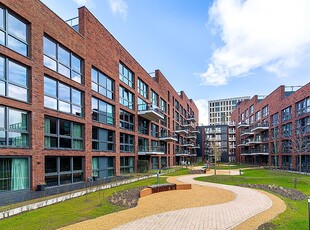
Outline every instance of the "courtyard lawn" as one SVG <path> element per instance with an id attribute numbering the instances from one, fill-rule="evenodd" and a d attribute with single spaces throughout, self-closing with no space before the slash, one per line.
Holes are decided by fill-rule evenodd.
<path id="1" fill-rule="evenodd" d="M 294 182 L 295 176 L 297 179 L 297 184 L 296 189 L 302 192 L 308 196 L 310 196 L 310 176 L 273 170 L 257 169 L 242 170 L 243 174 L 240 176 L 230 176 L 222 175 L 203 177 L 196 178 L 197 180 L 202 181 L 206 181 L 210 182 L 227 184 L 231 185 L 252 184 L 261 184 L 274 185 L 281 186 L 294 189 Z M 275 194 L 285 201 L 287 207 L 286 211 L 270 222 L 276 227 L 271 229 L 300 229 L 298 230 L 308 229 L 308 204 L 307 199 L 300 201 L 295 201 L 281 196 L 277 194 Z"/>
<path id="2" fill-rule="evenodd" d="M 145 186 L 157 183 L 157 177 L 136 182 L 88 194 L 83 196 L 35 210 L 23 213 L 6 219 L 0 220 L 0 229 L 8 229 L 12 230 L 16 229 L 31 230 L 39 229 L 42 230 L 47 229 L 45 230 L 55 229 L 89 219 L 91 219 L 114 212 L 116 212 L 124 209 L 124 208 L 110 204 L 107 198 L 116 192 L 142 186 Z M 165 178 L 160 177 L 160 183 L 166 183 Z"/>

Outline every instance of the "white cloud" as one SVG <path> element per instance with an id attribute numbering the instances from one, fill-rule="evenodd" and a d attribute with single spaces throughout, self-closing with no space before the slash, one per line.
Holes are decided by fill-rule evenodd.
<path id="1" fill-rule="evenodd" d="M 201 123 L 205 125 L 209 124 L 208 119 L 209 121 L 208 105 L 208 101 L 205 99 L 197 99 L 199 100 L 194 100 L 195 103 L 199 111 L 199 121 L 200 125 Z"/>
<path id="2" fill-rule="evenodd" d="M 213 4 L 209 11 L 209 25 L 215 26 L 223 43 L 221 47 L 215 49 L 210 60 L 207 71 L 200 74 L 202 84 L 211 85 L 222 85 L 227 84 L 230 78 L 248 75 L 257 68 L 262 68 L 279 76 L 285 76 L 288 70 L 299 67 L 300 64 L 310 50 L 310 0 L 271 0 L 267 1 L 257 0 L 249 0 L 245 1 L 237 0 L 217 0 Z"/>
<path id="3" fill-rule="evenodd" d="M 127 4 L 122 0 L 108 0 L 108 2 L 113 13 L 114 14 L 118 13 L 124 17 L 125 19 L 127 15 L 128 8 Z"/>
<path id="4" fill-rule="evenodd" d="M 73 0 L 77 5 L 82 6 L 87 6 L 92 7 L 94 5 L 92 1 L 93 0 Z"/>

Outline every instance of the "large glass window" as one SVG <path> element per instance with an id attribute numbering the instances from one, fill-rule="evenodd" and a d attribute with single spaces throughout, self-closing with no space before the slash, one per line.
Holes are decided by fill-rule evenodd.
<path id="1" fill-rule="evenodd" d="M 84 162 L 84 158 L 82 157 L 58 157 L 49 156 L 45 157 L 45 181 L 48 187 L 49 186 L 55 186 L 74 183 L 78 182 L 82 182 L 84 179 L 84 167 L 83 169 Z"/>
<path id="2" fill-rule="evenodd" d="M 29 28 L 28 23 L 27 23 L 22 19 L 8 10 L 4 8 L 0 7 L 0 44 L 5 46 L 25 56 L 29 56 L 29 50 L 28 52 L 29 42 Z"/>
<path id="3" fill-rule="evenodd" d="M 65 120 L 49 117 L 45 117 L 44 123 L 45 143 L 45 148 L 50 149 L 50 148 L 61 149 L 83 150 L 84 142 L 84 125 Z"/>
<path id="4" fill-rule="evenodd" d="M 277 113 L 271 116 L 271 125 L 274 126 L 278 125 L 279 123 L 279 113 Z"/>
<path id="5" fill-rule="evenodd" d="M 28 102 L 29 100 L 29 88 L 28 90 L 29 73 L 28 68 L 13 61 L 4 57 L 0 56 L 0 96 L 5 96 L 22 101 L 24 101 Z"/>
<path id="6" fill-rule="evenodd" d="M 114 97 L 114 81 L 110 78 L 101 72 L 94 68 L 93 67 L 91 71 L 92 83 L 92 90 L 93 90 L 105 96 L 110 99 L 113 99 Z"/>
<path id="7" fill-rule="evenodd" d="M 310 133 L 310 117 L 308 116 L 309 117 L 305 117 L 296 121 L 296 134 L 299 135 L 301 134 L 307 136 L 304 134 L 306 134 Z"/>
<path id="8" fill-rule="evenodd" d="M 155 138 L 159 137 L 159 126 L 157 125 L 152 123 L 151 126 L 151 136 L 153 137 L 157 137 Z"/>
<path id="9" fill-rule="evenodd" d="M 114 151 L 114 144 L 115 142 L 114 131 L 108 130 L 101 128 L 93 127 L 92 130 L 92 147 L 93 151 L 110 151 L 110 152 Z"/>
<path id="10" fill-rule="evenodd" d="M 92 100 L 92 119 L 101 123 L 107 124 L 110 125 L 114 125 L 114 106 L 108 103 L 93 97 Z"/>
<path id="11" fill-rule="evenodd" d="M 134 172 L 134 157 L 120 157 L 120 172 L 121 174 L 132 173 Z"/>
<path id="12" fill-rule="evenodd" d="M 143 118 L 139 117 L 138 120 L 138 131 L 141 135 L 142 134 L 148 135 L 149 133 L 149 121 Z"/>
<path id="13" fill-rule="evenodd" d="M 266 106 L 262 109 L 262 117 L 264 117 L 268 116 L 269 110 L 268 109 L 268 105 Z"/>
<path id="14" fill-rule="evenodd" d="M 82 92 L 74 88 L 52 79 L 48 77 L 44 77 L 44 106 L 48 108 L 75 115 L 78 116 L 83 116 L 83 107 Z"/>
<path id="15" fill-rule="evenodd" d="M 151 101 L 154 106 L 158 106 L 159 102 L 159 98 L 157 93 L 155 93 L 152 89 L 151 92 Z"/>
<path id="16" fill-rule="evenodd" d="M 259 112 L 256 112 L 255 117 L 256 122 L 257 121 L 261 119 L 261 111 L 257 111 Z"/>
<path id="17" fill-rule="evenodd" d="M 82 82 L 82 66 L 83 62 L 81 58 L 78 57 L 70 51 L 63 47 L 59 44 L 51 39 L 44 36 L 44 66 L 45 66 L 61 74 L 66 77 L 71 79 L 81 84 Z"/>
<path id="18" fill-rule="evenodd" d="M 164 112 L 166 112 L 166 101 L 162 99 L 161 100 L 161 110 Z M 183 111 L 182 112 L 183 114 Z"/>
<path id="19" fill-rule="evenodd" d="M 125 111 L 121 109 L 120 110 L 120 128 L 123 128 L 129 130 L 134 131 L 134 115 Z"/>
<path id="20" fill-rule="evenodd" d="M 291 137 L 292 135 L 292 123 L 289 123 L 282 126 L 282 136 L 285 137 Z"/>
<path id="21" fill-rule="evenodd" d="M 138 79 L 138 93 L 144 97 L 144 98 L 148 98 L 148 85 L 145 83 L 140 79 Z"/>
<path id="22" fill-rule="evenodd" d="M 119 100 L 120 104 L 121 104 L 126 107 L 130 109 L 134 109 L 134 94 L 130 92 L 130 91 L 126 89 L 121 86 L 119 88 Z"/>
<path id="23" fill-rule="evenodd" d="M 29 147 L 29 131 L 28 112 L 15 109 L 8 107 L 0 106 L 0 147 L 16 147 L 20 148 Z"/>
<path id="24" fill-rule="evenodd" d="M 29 159 L 27 158 L 14 158 L 0 157 L 0 192 L 13 191 L 21 190 L 30 188 L 30 180 Z"/>
<path id="25" fill-rule="evenodd" d="M 284 122 L 292 119 L 292 107 L 290 106 L 288 107 L 283 110 L 282 111 L 282 122 Z"/>
<path id="26" fill-rule="evenodd" d="M 132 71 L 124 65 L 121 63 L 119 63 L 119 77 L 124 83 L 132 88 L 134 88 L 134 75 Z"/>
<path id="27" fill-rule="evenodd" d="M 104 178 L 114 176 L 114 157 L 93 157 L 92 160 L 92 168 L 93 176 L 99 178 Z"/>
<path id="28" fill-rule="evenodd" d="M 123 133 L 120 133 L 120 151 L 123 152 L 134 152 L 134 136 L 132 135 L 127 134 Z"/>
<path id="29" fill-rule="evenodd" d="M 148 105 L 147 102 L 146 102 L 139 97 L 138 98 L 138 111 L 143 111 L 148 109 Z"/>
<path id="30" fill-rule="evenodd" d="M 296 103 L 296 115 L 298 116 L 303 114 L 308 113 L 310 112 L 310 97 L 306 98 L 303 100 Z"/>

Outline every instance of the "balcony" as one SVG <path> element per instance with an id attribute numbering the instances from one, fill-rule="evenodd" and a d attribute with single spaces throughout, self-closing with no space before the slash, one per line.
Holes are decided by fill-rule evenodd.
<path id="1" fill-rule="evenodd" d="M 242 130 L 240 136 L 244 136 L 249 135 L 247 136 L 254 135 L 254 132 L 253 132 L 248 129 L 244 129 L 246 130 Z"/>
<path id="2" fill-rule="evenodd" d="M 267 149 L 263 150 L 259 149 L 250 149 L 251 156 L 252 155 L 269 155 L 269 153 Z"/>
<path id="3" fill-rule="evenodd" d="M 200 131 L 198 130 L 189 130 L 189 133 L 200 133 Z"/>
<path id="4" fill-rule="evenodd" d="M 175 155 L 176 156 L 187 156 L 191 153 L 187 150 L 182 150 L 178 151 Z"/>
<path id="5" fill-rule="evenodd" d="M 190 148 L 195 149 L 200 149 L 200 145 L 198 144 L 196 145 L 195 145 L 192 147 Z"/>
<path id="6" fill-rule="evenodd" d="M 236 132 L 236 130 L 234 129 L 229 129 L 228 133 L 229 131 L 229 134 L 235 134 Z"/>
<path id="7" fill-rule="evenodd" d="M 236 145 L 229 145 L 229 149 L 235 149 L 236 147 Z"/>
<path id="8" fill-rule="evenodd" d="M 229 141 L 234 142 L 232 141 L 236 141 L 236 138 L 235 137 L 231 137 L 230 136 Z"/>
<path id="9" fill-rule="evenodd" d="M 157 107 L 151 104 L 145 105 L 146 104 L 142 104 L 138 105 L 138 115 L 148 120 L 153 121 L 158 121 L 160 119 L 164 119 L 164 115 L 161 110 Z"/>
<path id="10" fill-rule="evenodd" d="M 192 143 L 183 143 L 182 146 L 185 147 L 194 147 L 194 144 Z"/>
<path id="11" fill-rule="evenodd" d="M 232 127 L 236 125 L 235 122 L 228 122 L 228 126 Z"/>
<path id="12" fill-rule="evenodd" d="M 263 123 L 259 123 L 254 125 L 251 130 L 253 132 L 261 132 L 265 130 L 268 130 L 269 128 L 269 124 L 265 122 Z"/>
<path id="13" fill-rule="evenodd" d="M 175 133 L 182 134 L 188 134 L 188 129 L 187 129 L 183 127 L 178 127 L 175 131 Z"/>
<path id="14" fill-rule="evenodd" d="M 237 128 L 244 128 L 249 127 L 249 124 L 246 122 L 240 122 L 239 124 L 238 122 Z"/>
<path id="15" fill-rule="evenodd" d="M 193 134 L 190 134 L 185 138 L 190 139 L 197 139 L 197 136 Z"/>
<path id="16" fill-rule="evenodd" d="M 161 155 L 165 154 L 166 150 L 165 147 L 161 146 L 138 146 L 138 155 Z"/>
<path id="17" fill-rule="evenodd" d="M 243 140 L 240 142 L 241 143 L 236 146 L 249 146 L 248 140 Z"/>
<path id="18" fill-rule="evenodd" d="M 188 116 L 186 119 L 187 121 L 196 122 L 196 120 L 194 116 Z"/>
<path id="19" fill-rule="evenodd" d="M 74 18 L 67 20 L 66 23 L 72 27 L 75 31 L 79 32 L 79 17 L 74 17 Z"/>
<path id="20" fill-rule="evenodd" d="M 253 144 L 261 144 L 262 143 L 262 139 L 259 137 L 260 138 L 255 137 L 257 138 L 251 138 L 248 140 L 248 144 L 252 145 Z"/>
<path id="21" fill-rule="evenodd" d="M 193 122 L 189 122 L 186 124 L 181 125 L 184 127 L 193 128 L 194 128 L 194 123 Z"/>
<path id="22" fill-rule="evenodd" d="M 170 133 L 161 133 L 160 137 L 159 138 L 160 142 L 161 141 L 169 142 L 178 141 L 177 135 Z"/>

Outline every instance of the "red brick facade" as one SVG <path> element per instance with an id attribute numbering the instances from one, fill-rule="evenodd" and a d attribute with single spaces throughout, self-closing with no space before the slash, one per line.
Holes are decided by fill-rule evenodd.
<path id="1" fill-rule="evenodd" d="M 237 146 L 236 153 L 236 158 L 238 162 L 248 162 L 248 163 L 273 165 L 278 164 L 278 167 L 285 169 L 299 170 L 299 158 L 300 156 L 297 143 L 301 136 L 296 134 L 299 129 L 297 123 L 301 121 L 306 122 L 303 125 L 303 143 L 309 143 L 310 127 L 309 119 L 310 111 L 309 99 L 310 95 L 310 83 L 309 83 L 295 91 L 292 91 L 291 87 L 280 86 L 266 97 L 261 99 L 257 95 L 248 100 L 242 101 L 233 112 L 230 120 L 236 122 L 237 126 L 236 133 L 236 142 Z M 302 171 L 310 171 L 310 152 L 309 147 L 304 146 L 302 153 Z M 297 103 L 305 101 L 305 105 L 297 110 Z M 289 107 L 290 113 L 285 115 L 284 110 Z M 287 149 L 284 144 L 288 142 L 292 145 Z M 286 127 L 290 127 L 288 131 Z"/>
<path id="2" fill-rule="evenodd" d="M 186 122 L 187 115 L 194 115 L 196 120 L 195 127 L 198 122 L 198 110 L 194 102 L 182 91 L 179 95 L 160 71 L 156 69 L 154 78 L 150 76 L 143 68 L 101 24 L 85 7 L 79 8 L 79 32 L 76 31 L 38 0 L 1 0 L 2 7 L 9 10 L 27 22 L 29 27 L 29 56 L 25 57 L 4 46 L 0 45 L 1 56 L 16 61 L 25 65 L 30 69 L 29 80 L 29 86 L 30 102 L 26 103 L 6 97 L 0 96 L 0 105 L 28 111 L 30 115 L 30 148 L 0 148 L 0 156 L 29 156 L 31 160 L 31 188 L 35 189 L 38 184 L 44 182 L 45 172 L 45 156 L 84 156 L 84 179 L 92 175 L 92 156 L 110 156 L 115 157 L 115 175 L 120 175 L 120 157 L 125 156 L 135 157 L 135 168 L 137 167 L 138 153 L 138 136 L 148 138 L 150 144 L 152 140 L 159 140 L 149 135 L 138 134 L 138 114 L 137 107 L 139 94 L 137 87 L 139 77 L 149 86 L 149 96 L 152 89 L 167 103 L 167 124 L 166 129 L 172 132 L 177 122 L 174 117 L 175 111 L 174 100 L 178 101 L 187 112 L 182 116 Z M 54 150 L 44 149 L 44 119 L 46 115 L 76 122 L 84 125 L 84 151 L 79 151 L 58 149 Z M 48 76 L 81 91 L 83 95 L 84 105 L 83 104 L 84 116 L 79 117 L 53 110 L 44 107 L 44 76 Z M 44 54 L 43 41 L 43 36 L 48 36 L 78 56 L 83 60 L 83 83 L 80 84 L 44 66 L 43 58 Z M 92 152 L 92 128 L 93 124 L 97 127 L 115 131 L 115 152 Z M 115 106 L 115 126 L 107 125 L 92 121 L 92 96 Z M 114 80 L 114 100 L 109 99 L 92 90 L 91 68 L 94 67 Z M 134 153 L 124 153 L 120 151 L 120 132 L 134 135 Z M 119 62 L 127 66 L 134 74 L 134 88 L 130 88 L 119 79 Z M 134 94 L 134 110 L 129 109 L 119 103 L 119 89 L 120 85 Z M 119 128 L 120 119 L 119 110 L 121 109 L 134 115 L 134 132 Z M 159 158 L 163 156 L 167 157 L 167 166 L 176 165 L 175 148 L 178 142 L 167 143 L 167 152 L 163 155 L 151 155 Z M 159 128 L 164 127 L 158 120 Z"/>

